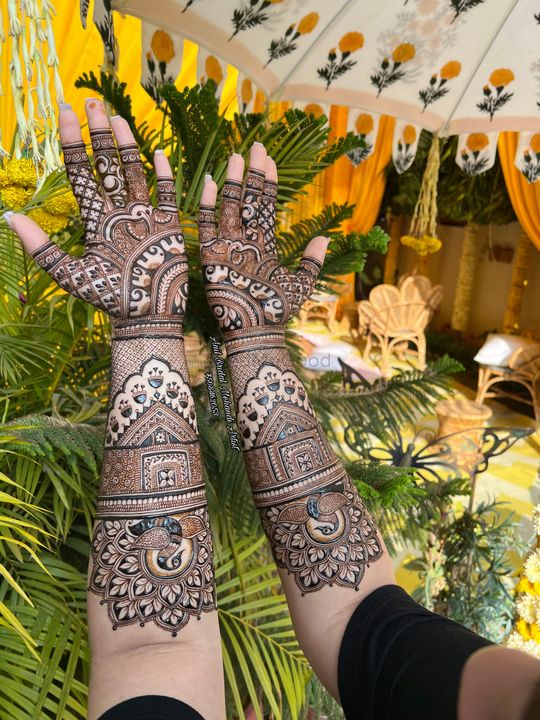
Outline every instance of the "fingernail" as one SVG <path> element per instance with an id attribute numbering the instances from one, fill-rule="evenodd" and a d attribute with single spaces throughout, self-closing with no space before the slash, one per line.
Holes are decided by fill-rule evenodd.
<path id="1" fill-rule="evenodd" d="M 231 157 L 242 157 L 240 158 L 244 157 L 239 153 L 233 153 Z"/>
<path id="2" fill-rule="evenodd" d="M 2 217 L 10 228 L 12 227 L 11 217 L 13 214 L 13 212 L 11 211 L 7 211 L 3 213 Z"/>
<path id="3" fill-rule="evenodd" d="M 110 121 L 116 120 L 117 119 L 121 117 L 122 116 L 116 115 L 111 115 L 109 119 L 110 119 Z"/>
<path id="4" fill-rule="evenodd" d="M 100 98 L 90 97 L 85 99 L 85 103 L 95 102 L 100 103 L 102 102 Z"/>
<path id="5" fill-rule="evenodd" d="M 59 105 L 59 109 L 60 111 L 65 110 L 71 110 L 72 108 L 71 104 L 67 103 L 60 103 Z"/>
<path id="6" fill-rule="evenodd" d="M 255 145 L 263 147 L 265 146 L 260 142 L 256 141 L 252 144 Z"/>
<path id="7" fill-rule="evenodd" d="M 159 148 L 155 150 L 154 154 L 156 155 L 161 154 L 159 155 L 164 154 L 164 150 L 160 148 Z M 114 116 L 117 117 L 119 116 Z"/>
<path id="8" fill-rule="evenodd" d="M 210 174 L 205 174 L 205 184 L 211 181 L 212 181 L 212 175 Z"/>

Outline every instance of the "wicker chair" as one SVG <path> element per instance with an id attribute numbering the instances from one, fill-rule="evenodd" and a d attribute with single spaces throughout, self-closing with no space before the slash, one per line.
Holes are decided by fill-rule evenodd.
<path id="1" fill-rule="evenodd" d="M 536 421 L 540 423 L 540 344 L 531 344 L 516 349 L 508 360 L 508 367 L 502 367 L 480 364 L 476 400 L 478 404 L 489 398 L 508 397 L 530 404 L 534 410 Z M 526 389 L 530 398 L 507 389 L 494 386 L 502 383 L 517 383 Z"/>
<path id="2" fill-rule="evenodd" d="M 316 320 L 322 320 L 330 332 L 333 333 L 336 331 L 336 312 L 338 304 L 337 302 L 338 298 L 336 295 L 314 293 L 303 305 L 299 312 L 300 326 L 304 326 L 307 321 Z"/>
<path id="3" fill-rule="evenodd" d="M 366 336 L 366 345 L 364 351 L 364 358 L 369 357 L 375 342 L 380 348 L 380 367 L 383 378 L 390 374 L 390 356 L 395 353 L 402 358 L 411 345 L 415 348 L 420 368 L 425 368 L 426 350 L 425 329 L 442 298 L 442 289 L 441 285 L 433 286 L 427 277 L 410 275 L 402 279 L 398 286 L 384 284 L 376 286 L 371 292 L 367 301 L 361 301 L 358 306 L 360 332 Z"/>

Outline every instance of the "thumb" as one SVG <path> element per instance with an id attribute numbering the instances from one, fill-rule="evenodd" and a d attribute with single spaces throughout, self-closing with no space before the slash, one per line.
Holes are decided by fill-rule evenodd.
<path id="1" fill-rule="evenodd" d="M 26 252 L 31 255 L 50 242 L 48 236 L 39 225 L 30 218 L 23 214 L 15 213 L 9 211 L 4 213 L 2 217 L 8 225 L 18 236 Z"/>
<path id="2" fill-rule="evenodd" d="M 317 236 L 310 241 L 305 249 L 298 268 L 297 274 L 306 272 L 313 277 L 313 281 L 318 277 L 319 273 L 322 268 L 327 249 L 330 239 L 323 236 Z"/>

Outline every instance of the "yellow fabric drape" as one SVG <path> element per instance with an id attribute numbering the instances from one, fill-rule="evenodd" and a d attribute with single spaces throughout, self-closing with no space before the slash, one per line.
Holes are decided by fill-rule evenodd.
<path id="1" fill-rule="evenodd" d="M 512 132 L 502 132 L 499 137 L 498 145 L 499 155 L 508 192 L 513 208 L 522 227 L 529 238 L 540 251 L 540 183 L 529 184 L 522 174 L 514 164 L 515 157 L 518 141 L 518 133 Z"/>
<path id="2" fill-rule="evenodd" d="M 356 206 L 352 217 L 344 223 L 343 232 L 367 232 L 376 222 L 386 183 L 384 171 L 390 161 L 392 153 L 392 142 L 395 120 L 388 116 L 381 116 L 374 151 L 368 159 L 355 168 L 347 157 L 342 157 L 324 173 L 324 204 L 347 202 Z M 332 106 L 330 114 L 331 139 L 346 135 L 347 130 L 348 108 L 336 106 Z M 351 301 L 354 296 L 354 274 L 339 278 L 349 286 L 341 295 L 341 304 Z"/>

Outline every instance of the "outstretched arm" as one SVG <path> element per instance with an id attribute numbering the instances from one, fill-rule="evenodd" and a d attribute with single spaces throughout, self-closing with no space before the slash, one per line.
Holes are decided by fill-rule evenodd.
<path id="1" fill-rule="evenodd" d="M 137 696 L 160 695 L 176 698 L 192 706 L 208 720 L 222 720 L 225 716 L 219 630 L 216 610 L 212 548 L 196 420 L 184 352 L 182 326 L 188 287 L 187 259 L 177 211 L 172 173 L 164 154 L 156 153 L 157 207 L 151 205 L 139 152 L 126 121 L 117 117 L 112 122 L 112 132 L 101 101 L 87 101 L 87 111 L 98 181 L 91 169 L 76 116 L 68 106 L 60 112 L 60 127 L 67 173 L 80 206 L 87 244 L 83 257 L 69 257 L 28 218 L 15 214 L 8 219 L 29 253 L 65 290 L 107 312 L 112 320 L 112 362 L 103 469 L 90 559 L 88 606 L 92 664 L 88 718 L 93 720 L 117 703 Z"/>
<path id="2" fill-rule="evenodd" d="M 223 333 L 235 397 L 238 429 L 242 440 L 248 474 L 256 504 L 278 566 L 298 639 L 314 670 L 332 694 L 337 698 L 337 661 L 344 630 L 358 602 L 377 586 L 395 582 L 391 563 L 375 524 L 346 472 L 330 446 L 310 404 L 306 390 L 295 371 L 284 341 L 284 327 L 310 294 L 322 264 L 328 240 L 316 237 L 308 246 L 296 274 L 279 266 L 274 231 L 278 171 L 262 145 L 253 145 L 249 167 L 243 186 L 243 159 L 237 155 L 231 157 L 222 197 L 219 227 L 215 221 L 216 184 L 209 180 L 202 194 L 199 224 L 202 261 L 208 299 Z"/>

